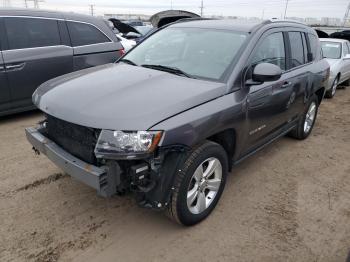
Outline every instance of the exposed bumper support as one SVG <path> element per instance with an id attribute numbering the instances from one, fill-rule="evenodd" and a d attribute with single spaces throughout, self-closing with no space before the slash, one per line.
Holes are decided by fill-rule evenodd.
<path id="1" fill-rule="evenodd" d="M 124 164 L 124 169 L 121 168 L 122 164 L 117 161 L 108 161 L 106 166 L 98 167 L 87 163 L 77 158 L 66 151 L 54 142 L 43 135 L 38 128 L 32 128 L 25 129 L 28 141 L 33 145 L 33 149 L 42 153 L 48 157 L 51 161 L 69 175 L 87 185 L 97 190 L 98 194 L 105 197 L 109 197 L 116 194 L 119 186 L 123 185 L 121 178 L 129 173 L 132 169 L 131 162 L 129 166 Z M 186 156 L 187 148 L 180 146 L 173 146 L 160 149 L 159 158 L 145 159 L 144 161 L 152 168 L 149 172 L 149 178 L 153 185 L 151 188 L 143 188 L 139 187 L 134 190 L 137 196 L 136 199 L 141 206 L 156 209 L 163 209 L 168 205 L 171 195 L 176 172 Z M 129 176 L 128 179 L 133 178 Z"/>
<path id="2" fill-rule="evenodd" d="M 65 172 L 74 178 L 80 181 L 97 190 L 100 195 L 107 197 L 115 194 L 115 188 L 116 187 L 112 188 L 107 185 L 115 185 L 115 183 L 111 183 L 108 178 L 108 171 L 107 167 L 97 167 L 89 164 L 75 157 L 64 150 L 55 143 L 47 138 L 39 132 L 39 130 L 33 127 L 25 129 L 27 140 L 34 146 L 32 147 L 45 155 L 55 164 Z"/>

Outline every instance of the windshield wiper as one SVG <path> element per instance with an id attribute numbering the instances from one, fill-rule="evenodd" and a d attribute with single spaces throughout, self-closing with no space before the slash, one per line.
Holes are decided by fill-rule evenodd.
<path id="1" fill-rule="evenodd" d="M 117 62 L 123 62 L 130 65 L 137 66 L 137 64 L 132 61 L 128 59 L 121 59 Z"/>
<path id="2" fill-rule="evenodd" d="M 174 74 L 184 76 L 190 78 L 195 78 L 194 76 L 187 73 L 178 68 L 174 67 L 167 66 L 161 65 L 143 64 L 142 67 L 158 70 L 163 71 Z"/>

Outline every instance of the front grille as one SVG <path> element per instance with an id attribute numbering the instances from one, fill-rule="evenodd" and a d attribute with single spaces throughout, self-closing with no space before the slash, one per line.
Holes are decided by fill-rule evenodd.
<path id="1" fill-rule="evenodd" d="M 86 127 L 71 123 L 48 115 L 47 118 L 47 125 L 46 130 L 48 138 L 52 140 L 68 152 L 78 158 L 90 164 L 97 165 L 97 161 L 94 152 L 95 147 L 101 130 Z"/>

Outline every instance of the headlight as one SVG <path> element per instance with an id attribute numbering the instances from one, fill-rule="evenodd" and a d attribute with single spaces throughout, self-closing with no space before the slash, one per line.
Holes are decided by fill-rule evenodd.
<path id="1" fill-rule="evenodd" d="M 151 153 L 155 150 L 159 143 L 162 136 L 162 131 L 120 131 L 102 130 L 95 148 L 95 154 L 97 158 L 136 158 Z"/>

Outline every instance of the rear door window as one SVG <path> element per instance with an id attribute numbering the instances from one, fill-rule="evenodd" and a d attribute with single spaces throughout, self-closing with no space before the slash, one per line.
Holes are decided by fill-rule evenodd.
<path id="1" fill-rule="evenodd" d="M 281 31 L 277 33 L 273 33 L 269 35 L 260 42 L 254 53 L 251 63 L 254 65 L 265 62 L 266 63 L 270 63 L 279 66 L 282 70 L 286 70 L 286 62 L 285 49 L 283 33 Z"/>
<path id="2" fill-rule="evenodd" d="M 101 43 L 112 42 L 111 41 L 107 36 L 94 26 L 92 25 L 79 22 L 74 22 L 68 21 L 67 23 L 73 47 L 74 46 L 81 46 L 95 44 Z"/>
<path id="3" fill-rule="evenodd" d="M 58 21 L 56 20 L 36 18 L 26 18 L 10 17 L 4 19 L 5 26 L 7 34 L 8 40 L 9 49 L 21 49 L 38 47 L 53 46 L 60 45 L 61 43 L 58 26 Z"/>
<path id="4" fill-rule="evenodd" d="M 304 49 L 303 43 L 302 36 L 300 32 L 289 32 L 289 38 L 290 42 L 291 50 L 290 67 L 292 68 L 300 66 L 304 64 L 305 64 Z"/>

